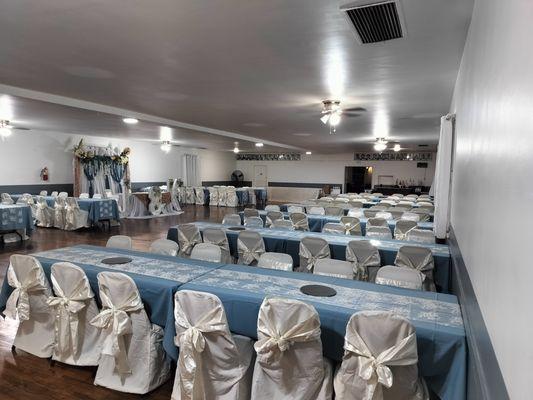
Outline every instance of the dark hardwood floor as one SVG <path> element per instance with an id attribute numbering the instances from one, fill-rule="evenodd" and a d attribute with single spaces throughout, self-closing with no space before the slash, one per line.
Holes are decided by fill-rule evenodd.
<path id="1" fill-rule="evenodd" d="M 0 322 L 0 399 L 27 400 L 47 399 L 54 400 L 95 399 L 170 399 L 173 383 L 173 379 L 153 392 L 143 396 L 121 393 L 92 385 L 96 368 L 78 368 L 57 363 L 51 367 L 48 361 L 20 351 L 12 353 L 11 348 L 17 325 L 14 321 L 8 319 Z M 147 250 L 151 242 L 156 239 L 166 237 L 169 226 L 194 221 L 203 221 L 220 222 L 225 214 L 238 211 L 237 209 L 196 206 L 185 206 L 182 215 L 142 220 L 122 220 L 120 226 L 104 232 L 97 229 L 90 229 L 73 232 L 68 232 L 50 228 L 37 228 L 29 241 L 0 247 L 0 282 L 3 281 L 11 254 L 18 253 L 29 254 L 40 251 L 79 244 L 105 245 L 109 236 L 117 234 L 129 235 L 133 240 L 133 247 L 137 250 Z"/>

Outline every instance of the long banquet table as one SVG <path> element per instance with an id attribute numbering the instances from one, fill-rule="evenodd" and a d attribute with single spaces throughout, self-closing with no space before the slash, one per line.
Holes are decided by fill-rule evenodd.
<path id="1" fill-rule="evenodd" d="M 345 260 L 346 245 L 353 240 L 368 240 L 368 238 L 357 236 L 351 236 L 312 232 L 296 231 L 268 228 L 245 228 L 257 232 L 264 238 L 266 251 L 290 254 L 295 268 L 299 266 L 299 245 L 302 238 L 306 236 L 319 237 L 329 242 L 332 259 Z M 417 243 L 416 246 L 430 248 L 434 257 L 435 266 L 434 277 L 436 285 L 442 293 L 449 293 L 451 268 L 451 259 L 448 245 Z M 380 253 L 382 265 L 394 265 L 394 261 L 399 248 L 406 245 L 415 245 L 411 242 L 395 240 L 380 240 L 370 239 L 371 243 L 377 247 Z M 232 230 L 230 226 L 215 223 L 203 222 L 194 222 L 201 232 L 207 228 L 216 228 L 223 229 L 227 235 L 231 254 L 237 257 L 237 240 L 239 231 Z M 168 231 L 167 238 L 178 242 L 177 226 L 173 226 Z"/>
<path id="2" fill-rule="evenodd" d="M 349 280 L 316 275 L 235 265 L 228 265 L 203 275 L 181 286 L 179 290 L 194 290 L 212 293 L 220 298 L 224 306 L 231 332 L 256 338 L 258 312 L 263 299 L 268 296 L 275 296 L 303 300 L 313 305 L 319 313 L 321 324 L 323 349 L 326 356 L 337 361 L 342 359 L 344 334 L 347 322 L 354 312 L 372 310 L 391 311 L 410 320 L 416 330 L 420 372 L 434 391 L 443 399 L 464 399 L 466 383 L 466 341 L 461 313 L 456 296 L 396 288 Z M 337 295 L 330 297 L 311 297 L 300 292 L 300 286 L 318 283 L 325 284 L 337 290 Z"/>
<path id="3" fill-rule="evenodd" d="M 117 202 L 112 199 L 76 198 L 76 199 L 81 210 L 86 210 L 89 214 L 89 221 L 93 223 L 103 220 L 119 220 L 120 216 Z M 55 197 L 51 196 L 43 196 L 50 207 L 55 207 Z M 16 194 L 11 196 L 15 203 L 22 195 Z"/>
<path id="4" fill-rule="evenodd" d="M 165 330 L 163 345 L 168 355 L 176 361 L 178 352 L 173 340 L 175 335 L 173 311 L 173 295 L 178 290 L 194 290 L 205 291 L 217 295 L 223 302 L 231 331 L 256 338 L 256 327 L 258 311 L 261 303 L 266 296 L 279 296 L 306 301 L 316 308 L 320 316 L 324 354 L 328 357 L 337 361 L 341 360 L 346 323 L 353 313 L 365 310 L 376 310 L 391 311 L 409 319 L 416 329 L 420 372 L 434 391 L 444 400 L 464 400 L 466 396 L 466 339 L 460 310 L 456 296 L 397 288 L 350 280 L 317 275 L 233 265 L 226 265 L 141 252 L 84 245 L 40 252 L 34 254 L 42 264 L 46 277 L 50 279 L 51 264 L 60 261 L 70 261 L 81 267 L 85 272 L 98 301 L 97 273 L 104 271 L 119 271 L 131 276 L 137 286 L 150 320 Z M 334 288 L 338 294 L 328 298 L 306 296 L 299 291 L 301 285 L 321 283 Z M 125 255 L 133 259 L 127 264 L 111 266 L 100 262 L 104 258 Z M 5 278 L 0 294 L 0 311 L 3 311 L 12 289 Z"/>
<path id="5" fill-rule="evenodd" d="M 336 223 L 340 222 L 341 217 L 321 215 L 317 215 L 307 214 L 308 219 L 309 229 L 312 232 L 322 232 L 323 228 L 326 223 Z M 418 229 L 433 230 L 433 222 L 418 222 Z M 359 218 L 361 227 L 362 235 L 366 235 L 366 227 L 367 219 L 368 218 L 364 217 Z M 387 221 L 392 234 L 394 235 L 394 231 L 396 224 L 396 219 Z M 265 224 L 266 218 L 267 211 L 262 210 L 258 210 L 260 216 Z M 239 214 L 241 217 L 241 223 L 245 222 L 244 221 L 244 212 L 240 211 Z M 288 219 L 290 213 L 286 212 L 283 212 L 284 216 L 284 219 Z"/>

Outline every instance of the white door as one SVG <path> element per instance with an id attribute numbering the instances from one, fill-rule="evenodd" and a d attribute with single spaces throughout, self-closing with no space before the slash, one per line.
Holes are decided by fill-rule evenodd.
<path id="1" fill-rule="evenodd" d="M 254 168 L 254 173 L 253 186 L 256 187 L 266 187 L 267 185 L 267 167 L 264 165 L 255 165 Z"/>

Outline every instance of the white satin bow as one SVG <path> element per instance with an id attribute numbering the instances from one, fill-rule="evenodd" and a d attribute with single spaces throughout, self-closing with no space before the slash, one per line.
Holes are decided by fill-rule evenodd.
<path id="1" fill-rule="evenodd" d="M 131 369 L 128 363 L 124 339 L 124 335 L 132 333 L 132 327 L 130 318 L 127 312 L 132 312 L 143 308 L 142 301 L 134 294 L 135 298 L 131 298 L 122 305 L 115 307 L 105 292 L 101 290 L 100 295 L 103 304 L 105 308 L 89 322 L 97 328 L 104 329 L 108 331 L 103 345 L 102 354 L 110 355 L 115 358 L 115 364 L 117 372 L 121 375 L 131 374 Z"/>
<path id="2" fill-rule="evenodd" d="M 55 330 L 55 339 L 57 351 L 61 354 L 66 354 L 71 346 L 73 355 L 77 355 L 78 351 L 79 333 L 78 329 L 79 325 L 79 318 L 78 314 L 86 305 L 86 300 L 93 298 L 92 291 L 85 289 L 86 281 L 81 280 L 73 290 L 70 298 L 66 296 L 53 275 L 51 275 L 52 284 L 57 297 L 52 296 L 47 299 L 47 304 L 52 307 L 56 307 Z M 86 293 L 81 293 L 84 289 Z"/>
<path id="3" fill-rule="evenodd" d="M 327 256 L 329 249 L 329 245 L 327 244 L 322 248 L 314 256 L 311 252 L 304 244 L 300 243 L 300 256 L 308 260 L 306 266 L 307 270 L 312 271 L 318 259 L 330 257 Z"/>
<path id="4" fill-rule="evenodd" d="M 45 285 L 40 276 L 37 275 L 37 270 L 33 270 L 30 276 L 27 277 L 26 282 L 22 283 L 19 281 L 12 267 L 13 266 L 8 266 L 7 277 L 9 285 L 14 288 L 6 303 L 4 314 L 8 317 L 15 319 L 18 313 L 19 320 L 22 322 L 30 319 L 30 311 L 29 292 L 42 290 L 46 289 Z"/>
<path id="5" fill-rule="evenodd" d="M 376 357 L 374 357 L 361 337 L 354 329 L 346 337 L 344 347 L 346 351 L 356 356 L 359 360 L 357 374 L 368 383 L 365 394 L 362 400 L 383 400 L 382 386 L 389 388 L 393 385 L 393 375 L 389 366 L 409 365 L 416 364 L 418 360 L 416 342 L 416 335 L 413 333 L 403 339 L 395 345 L 385 350 Z"/>
<path id="6" fill-rule="evenodd" d="M 237 240 L 237 244 L 239 256 L 245 264 L 250 264 L 254 261 L 258 261 L 261 255 L 265 252 L 262 241 L 255 243 L 253 247 L 249 248 L 240 238 Z"/>
<path id="7" fill-rule="evenodd" d="M 198 238 L 196 233 L 189 241 L 189 238 L 180 230 L 178 230 L 178 240 L 180 247 L 181 250 L 183 254 L 190 255 L 191 252 L 196 243 L 200 243 L 201 239 Z"/>
<path id="8" fill-rule="evenodd" d="M 205 333 L 229 334 L 225 320 L 223 318 L 222 310 L 218 307 L 212 309 L 203 316 L 194 326 L 190 324 L 179 302 L 176 302 L 174 315 L 175 315 L 176 328 L 178 332 L 175 338 L 175 343 L 179 348 L 179 352 L 178 365 L 180 373 L 179 375 L 182 400 L 201 400 L 205 399 L 205 395 L 200 368 L 202 359 L 201 354 L 204 350 L 206 344 L 204 336 Z M 180 328 L 183 330 L 179 333 Z"/>

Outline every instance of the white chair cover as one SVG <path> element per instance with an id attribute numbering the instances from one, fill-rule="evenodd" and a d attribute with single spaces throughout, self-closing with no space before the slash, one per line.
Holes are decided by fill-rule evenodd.
<path id="1" fill-rule="evenodd" d="M 291 212 L 289 216 L 293 226 L 295 230 L 308 231 L 309 231 L 309 227 L 307 215 L 303 213 L 299 212 Z"/>
<path id="2" fill-rule="evenodd" d="M 280 209 L 279 205 L 269 205 L 265 206 L 265 211 L 275 211 L 279 212 L 280 210 Z"/>
<path id="3" fill-rule="evenodd" d="M 412 212 L 406 212 L 408 211 L 404 212 L 403 212 L 401 216 L 401 220 L 411 221 L 418 222 L 420 219 L 420 215 L 416 213 Z"/>
<path id="4" fill-rule="evenodd" d="M 195 196 L 195 201 L 197 205 L 204 205 L 205 201 L 204 191 L 203 187 L 196 187 L 194 188 Z"/>
<path id="5" fill-rule="evenodd" d="M 202 242 L 201 234 L 197 226 L 193 224 L 182 224 L 177 226 L 179 249 L 179 255 L 182 257 L 186 257 L 190 256 L 192 250 L 195 245 Z"/>
<path id="6" fill-rule="evenodd" d="M 52 197 L 57 197 L 58 195 L 58 191 L 52 191 L 51 194 Z"/>
<path id="7" fill-rule="evenodd" d="M 281 219 L 277 220 L 272 221 L 272 225 L 271 228 L 278 229 L 289 230 L 293 230 L 295 229 L 293 225 L 292 221 L 288 220 Z"/>
<path id="8" fill-rule="evenodd" d="M 245 208 L 243 212 L 244 217 L 245 219 L 249 217 L 259 217 L 260 215 L 258 210 L 256 209 L 249 208 Z"/>
<path id="9" fill-rule="evenodd" d="M 416 228 L 409 231 L 406 236 L 406 240 L 421 243 L 434 244 L 435 242 L 435 238 L 434 234 L 432 230 L 416 229 Z"/>
<path id="10" fill-rule="evenodd" d="M 375 218 L 376 214 L 377 214 L 378 210 L 366 209 L 363 210 L 364 217 L 369 218 Z"/>
<path id="11" fill-rule="evenodd" d="M 261 217 L 257 216 L 252 216 L 254 217 L 248 217 L 245 219 L 244 226 L 252 228 L 263 228 L 263 221 Z"/>
<path id="12" fill-rule="evenodd" d="M 378 249 L 368 241 L 364 240 L 359 241 L 350 241 L 347 246 L 346 249 L 345 259 L 352 263 L 353 277 L 358 280 L 374 282 L 377 271 L 381 265 L 380 255 Z"/>
<path id="13" fill-rule="evenodd" d="M 226 205 L 227 197 L 227 188 L 225 187 L 218 187 L 218 205 L 221 206 L 225 207 L 227 204 Z"/>
<path id="14" fill-rule="evenodd" d="M 55 227 L 55 216 L 56 212 L 53 208 L 49 207 L 44 197 L 42 196 L 37 196 L 37 200 L 35 217 L 37 222 L 37 226 L 46 227 Z M 62 215 L 60 213 L 60 218 Z"/>
<path id="15" fill-rule="evenodd" d="M 322 275 L 348 279 L 353 279 L 353 270 L 352 265 L 350 262 L 333 259 L 318 259 L 315 264 L 313 273 L 318 275 Z"/>
<path id="16" fill-rule="evenodd" d="M 419 222 L 425 222 L 430 220 L 430 211 L 419 208 L 420 209 L 415 209 L 411 210 L 411 212 L 417 214 L 419 217 Z"/>
<path id="17" fill-rule="evenodd" d="M 321 231 L 325 233 L 338 234 L 344 235 L 345 233 L 345 229 L 344 225 L 340 223 L 336 223 L 328 222 L 323 227 Z"/>
<path id="18" fill-rule="evenodd" d="M 290 205 L 289 207 L 288 205 L 287 211 L 290 213 L 304 213 L 304 207 L 300 206 L 298 206 Z"/>
<path id="19" fill-rule="evenodd" d="M 340 207 L 336 207 L 334 206 L 332 207 L 325 207 L 325 215 L 332 216 L 343 216 L 344 214 L 344 209 Z"/>
<path id="20" fill-rule="evenodd" d="M 43 196 L 47 196 L 48 194 L 47 190 L 43 190 L 41 191 L 40 191 L 39 195 Z"/>
<path id="21" fill-rule="evenodd" d="M 257 357 L 254 368 L 251 399 L 259 400 L 331 400 L 333 395 L 332 390 L 332 365 L 322 354 L 322 346 L 320 338 L 320 322 L 317 312 L 311 305 L 295 300 L 276 298 L 266 298 L 261 305 L 258 317 L 258 340 L 254 346 L 257 353 Z"/>
<path id="22" fill-rule="evenodd" d="M 347 323 L 344 347 L 345 352 L 342 363 L 335 375 L 334 384 L 335 395 L 337 400 L 392 400 L 397 399 L 428 400 L 429 396 L 424 381 L 418 377 L 416 334 L 414 329 L 408 321 L 399 316 L 387 312 L 363 311 L 353 315 Z"/>
<path id="23" fill-rule="evenodd" d="M 252 339 L 243 336 L 232 335 L 229 330 L 224 309 L 220 300 L 214 295 L 207 293 L 185 290 L 176 292 L 174 312 L 176 333 L 175 343 L 179 348 L 179 355 L 171 400 L 245 400 L 250 399 L 251 382 L 254 352 Z"/>
<path id="24" fill-rule="evenodd" d="M 190 255 L 190 258 L 193 259 L 211 262 L 217 262 L 217 263 L 222 261 L 222 252 L 220 247 L 214 244 L 208 243 L 197 243 L 193 248 Z"/>
<path id="25" fill-rule="evenodd" d="M 66 192 L 58 192 L 60 193 L 56 196 L 64 198 L 66 199 L 68 197 L 68 193 Z"/>
<path id="26" fill-rule="evenodd" d="M 228 239 L 224 230 L 215 228 L 208 228 L 203 231 L 203 242 L 212 244 L 216 245 L 220 248 L 222 255 L 222 262 L 228 264 L 233 262 L 230 252 Z"/>
<path id="27" fill-rule="evenodd" d="M 128 250 L 132 249 L 132 240 L 129 236 L 123 235 L 114 235 L 109 238 L 106 244 L 106 247 L 111 248 L 125 249 Z"/>
<path id="28" fill-rule="evenodd" d="M 325 215 L 325 211 L 324 207 L 316 206 L 310 206 L 312 207 L 307 207 L 308 209 L 307 211 L 309 215 Z"/>
<path id="29" fill-rule="evenodd" d="M 240 215 L 236 214 L 227 214 L 223 217 L 222 224 L 224 225 L 237 226 L 241 225 L 242 221 Z"/>
<path id="30" fill-rule="evenodd" d="M 36 258 L 30 256 L 15 254 L 10 257 L 10 264 L 7 271 L 8 284 L 14 289 L 7 300 L 4 315 L 15 320 L 18 316 L 19 324 L 13 344 L 15 347 L 41 358 L 47 358 L 52 355 L 55 341 L 53 312 L 47 304 L 47 298 L 53 294 L 40 263 Z"/>
<path id="31" fill-rule="evenodd" d="M 350 235 L 361 236 L 362 234 L 361 228 L 360 221 L 358 218 L 350 216 L 344 216 L 340 218 L 340 223 L 343 225 L 345 232 L 346 235 Z"/>
<path id="32" fill-rule="evenodd" d="M 179 245 L 175 242 L 171 240 L 161 238 L 163 239 L 158 239 L 151 243 L 149 251 L 152 253 L 173 256 L 177 256 L 179 249 Z"/>
<path id="33" fill-rule="evenodd" d="M 377 217 L 374 217 L 368 218 L 366 227 L 375 227 L 377 226 L 382 227 L 388 227 L 388 223 L 386 219 L 380 218 L 376 216 Z"/>
<path id="34" fill-rule="evenodd" d="M 55 313 L 55 346 L 52 358 L 57 361 L 71 365 L 86 366 L 94 366 L 98 365 L 101 349 L 101 338 L 100 331 L 89 323 L 99 312 L 90 286 L 84 271 L 74 264 L 67 262 L 60 262 L 52 265 L 51 272 L 51 280 L 55 295 L 48 298 L 47 303 Z"/>
<path id="35" fill-rule="evenodd" d="M 266 215 L 265 224 L 266 227 L 270 227 L 272 226 L 274 221 L 280 219 L 284 219 L 284 214 L 279 211 L 267 211 Z"/>
<path id="36" fill-rule="evenodd" d="M 65 230 L 76 230 L 84 227 L 88 227 L 88 211 L 82 210 L 80 209 L 76 199 L 73 197 L 66 197 L 65 216 Z"/>
<path id="37" fill-rule="evenodd" d="M 261 255 L 266 252 L 264 242 L 262 237 L 259 233 L 252 231 L 243 231 L 239 233 L 237 242 L 238 256 L 238 263 L 246 265 L 256 265 Z"/>
<path id="38" fill-rule="evenodd" d="M 428 291 L 437 291 L 434 282 L 434 258 L 431 249 L 417 246 L 402 246 L 398 251 L 395 261 L 395 265 L 402 267 L 408 267 L 417 270 L 425 275 L 424 284 L 424 289 Z"/>
<path id="39" fill-rule="evenodd" d="M 103 342 L 101 356 L 94 384 L 123 392 L 142 394 L 149 392 L 164 383 L 169 377 L 170 367 L 162 347 L 163 331 L 161 327 L 150 323 L 137 288 L 133 280 L 125 274 L 112 272 L 100 272 L 98 276 L 99 293 L 103 308 L 101 312 L 91 320 L 91 324 L 102 330 Z"/>
<path id="40" fill-rule="evenodd" d="M 6 193 L 2 193 L 1 196 L 1 204 L 6 205 L 11 205 L 15 203 L 13 199 L 11 198 L 10 194 Z"/>
<path id="41" fill-rule="evenodd" d="M 301 272 L 307 272 L 312 273 L 317 260 L 323 258 L 330 258 L 330 250 L 329 245 L 327 241 L 321 238 L 315 237 L 305 237 L 300 241 L 299 250 L 300 263 L 299 270 Z"/>
<path id="42" fill-rule="evenodd" d="M 394 238 L 398 240 L 406 240 L 406 237 L 409 232 L 417 227 L 417 222 L 410 220 L 402 220 L 404 219 L 397 221 L 395 226 L 394 233 Z"/>
<path id="43" fill-rule="evenodd" d="M 236 207 L 239 205 L 238 202 L 238 197 L 237 197 L 235 188 L 231 187 L 226 188 L 226 206 L 229 207 Z"/>
<path id="44" fill-rule="evenodd" d="M 348 210 L 347 216 L 359 218 L 361 218 L 365 217 L 363 210 L 363 208 L 352 208 Z"/>
<path id="45" fill-rule="evenodd" d="M 88 199 L 89 197 L 89 193 L 80 193 L 79 198 L 82 199 Z M 94 196 L 93 197 L 94 199 Z"/>
<path id="46" fill-rule="evenodd" d="M 66 199 L 63 197 L 57 197 L 59 196 L 55 197 L 54 208 L 54 227 L 61 229 L 65 229 L 66 221 Z"/>
<path id="47" fill-rule="evenodd" d="M 386 239 L 392 239 L 392 234 L 388 226 L 387 227 L 379 226 L 370 226 L 369 228 L 368 224 L 366 230 L 366 234 L 365 236 L 373 238 Z"/>
<path id="48" fill-rule="evenodd" d="M 377 213 L 376 214 L 375 218 L 380 218 L 385 220 L 389 220 L 393 219 L 393 217 L 391 213 L 387 211 L 381 211 Z"/>
<path id="49" fill-rule="evenodd" d="M 93 194 L 92 198 L 95 199 L 102 199 L 102 194 L 100 193 L 96 193 L 94 194 Z M 60 195 L 61 197 L 61 192 Z"/>
<path id="50" fill-rule="evenodd" d="M 423 290 L 423 281 L 425 277 L 424 275 L 416 270 L 410 268 L 394 266 L 384 266 L 377 271 L 375 282 L 377 284 L 393 286 L 410 289 L 419 290 Z"/>
<path id="51" fill-rule="evenodd" d="M 187 186 L 189 187 L 185 187 L 185 196 L 186 200 L 185 203 L 191 205 L 191 204 L 195 204 L 196 200 L 194 189 L 195 188 L 191 187 Z"/>
<path id="52" fill-rule="evenodd" d="M 262 254 L 258 262 L 258 267 L 271 269 L 291 271 L 293 270 L 293 260 L 291 256 L 287 254 L 281 253 L 271 252 L 267 252 Z"/>
<path id="53" fill-rule="evenodd" d="M 350 207 L 357 209 L 363 209 L 364 207 L 364 202 L 362 201 L 350 201 L 349 204 Z"/>

